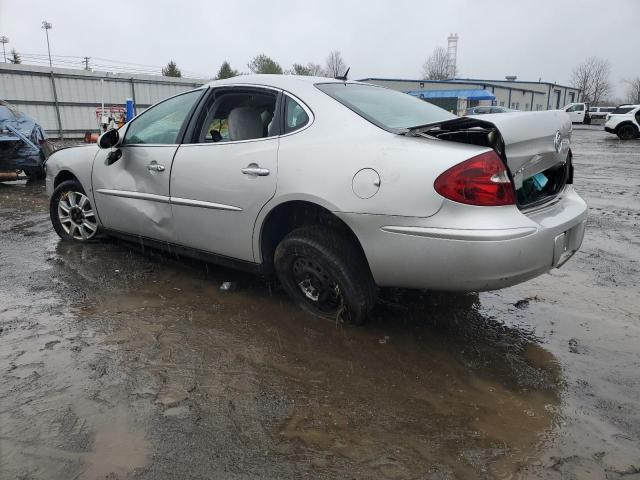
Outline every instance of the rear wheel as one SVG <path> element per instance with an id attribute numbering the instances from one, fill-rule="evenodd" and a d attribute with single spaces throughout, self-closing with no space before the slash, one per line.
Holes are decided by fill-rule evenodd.
<path id="1" fill-rule="evenodd" d="M 54 228 L 57 234 L 64 240 L 86 242 L 94 239 L 98 231 L 97 220 L 93 206 L 79 182 L 75 180 L 68 180 L 63 182 L 55 189 L 50 202 L 50 217 Z"/>
<path id="2" fill-rule="evenodd" d="M 334 229 L 318 225 L 298 228 L 285 237 L 276 248 L 274 259 L 275 270 L 284 288 L 292 299 L 304 310 L 319 317 L 356 324 L 361 324 L 365 322 L 376 301 L 377 294 L 376 287 L 363 254 L 346 236 Z"/>
<path id="3" fill-rule="evenodd" d="M 638 130 L 635 126 L 630 124 L 626 124 L 619 127 L 617 133 L 618 137 L 623 140 L 629 140 L 638 137 Z"/>

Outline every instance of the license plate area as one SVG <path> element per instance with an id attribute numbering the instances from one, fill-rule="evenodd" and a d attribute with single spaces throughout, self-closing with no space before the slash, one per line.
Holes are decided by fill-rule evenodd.
<path id="1" fill-rule="evenodd" d="M 584 235 L 586 221 L 584 221 L 579 224 L 564 232 L 556 236 L 554 240 L 553 267 L 559 268 L 571 258 L 576 251 L 580 248 Z"/>

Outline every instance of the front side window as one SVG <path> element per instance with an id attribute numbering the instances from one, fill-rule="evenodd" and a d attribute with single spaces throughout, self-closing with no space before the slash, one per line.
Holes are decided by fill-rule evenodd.
<path id="1" fill-rule="evenodd" d="M 128 127 L 123 141 L 123 145 L 130 144 L 178 144 L 181 130 L 190 112 L 204 92 L 201 88 L 169 99 L 148 109 L 132 121 Z"/>
<path id="2" fill-rule="evenodd" d="M 612 113 L 615 114 L 625 114 L 630 112 L 635 107 L 618 107 L 614 109 Z"/>
<path id="3" fill-rule="evenodd" d="M 197 136 L 196 143 L 212 143 L 258 139 L 265 138 L 279 134 L 276 116 L 277 95 L 273 92 L 264 90 L 223 89 L 213 93 L 201 117 L 202 119 L 197 128 Z"/>
<path id="4" fill-rule="evenodd" d="M 297 130 L 306 125 L 309 121 L 309 116 L 300 104 L 287 95 L 286 97 L 285 102 L 285 118 L 284 133 L 289 133 Z"/>
<path id="5" fill-rule="evenodd" d="M 405 93 L 376 86 L 352 83 L 337 83 L 316 83 L 316 87 L 337 101 L 372 123 L 386 130 L 398 133 L 412 127 L 425 125 L 457 118 L 456 116 L 439 107 Z"/>

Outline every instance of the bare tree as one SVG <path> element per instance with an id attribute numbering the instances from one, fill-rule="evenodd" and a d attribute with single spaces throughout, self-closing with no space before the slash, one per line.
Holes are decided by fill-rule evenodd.
<path id="1" fill-rule="evenodd" d="M 582 100 L 597 106 L 602 100 L 608 96 L 611 91 L 611 84 L 609 79 L 611 66 L 609 61 L 596 57 L 589 57 L 573 70 L 571 82 L 574 87 L 579 88 L 582 92 Z"/>
<path id="2" fill-rule="evenodd" d="M 15 49 L 12 49 L 11 52 L 9 60 L 10 63 L 15 64 L 21 64 L 22 62 L 21 56 L 19 54 Z"/>
<path id="3" fill-rule="evenodd" d="M 444 80 L 450 78 L 449 73 L 449 65 L 447 51 L 445 48 L 440 46 L 435 48 L 430 56 L 426 60 L 423 65 L 423 78 L 431 80 Z M 458 73 L 454 72 L 453 77 Z"/>
<path id="4" fill-rule="evenodd" d="M 640 77 L 636 77 L 632 79 L 623 81 L 627 84 L 626 95 L 626 100 L 630 103 L 636 104 L 640 104 Z"/>
<path id="5" fill-rule="evenodd" d="M 330 53 L 326 60 L 326 64 L 325 73 L 327 77 L 335 78 L 344 75 L 347 69 L 346 63 L 344 61 L 340 52 L 336 50 Z"/>

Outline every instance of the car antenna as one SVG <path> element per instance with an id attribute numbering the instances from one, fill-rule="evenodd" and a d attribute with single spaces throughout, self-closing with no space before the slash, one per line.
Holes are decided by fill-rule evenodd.
<path id="1" fill-rule="evenodd" d="M 339 76 L 333 77 L 337 80 L 346 81 L 347 79 L 348 74 L 350 70 L 350 67 L 348 67 L 344 74 L 341 76 Z"/>

